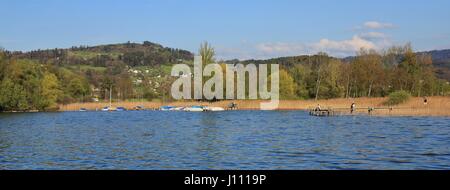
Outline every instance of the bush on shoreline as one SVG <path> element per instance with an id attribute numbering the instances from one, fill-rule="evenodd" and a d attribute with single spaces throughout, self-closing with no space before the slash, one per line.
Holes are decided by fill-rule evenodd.
<path id="1" fill-rule="evenodd" d="M 410 99 L 411 97 L 410 93 L 406 92 L 408 91 L 400 90 L 401 91 L 397 91 L 390 94 L 387 101 L 383 104 L 391 106 L 396 105 L 403 103 L 404 103 Z"/>

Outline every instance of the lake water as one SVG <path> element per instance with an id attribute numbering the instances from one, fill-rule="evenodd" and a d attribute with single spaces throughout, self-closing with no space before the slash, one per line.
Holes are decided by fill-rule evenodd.
<path id="1" fill-rule="evenodd" d="M 307 112 L 298 111 L 274 112 L 262 111 L 238 111 L 205 113 L 141 111 L 143 112 L 81 112 L 45 113 L 0 114 L 0 169 L 290 169 L 450 169 L 450 118 L 414 117 L 388 117 L 346 116 L 322 118 L 310 117 Z"/>

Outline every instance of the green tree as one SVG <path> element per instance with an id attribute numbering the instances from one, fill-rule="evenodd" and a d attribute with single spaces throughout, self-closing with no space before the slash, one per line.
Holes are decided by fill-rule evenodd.
<path id="1" fill-rule="evenodd" d="M 54 109 L 57 107 L 57 102 L 59 95 L 60 97 L 61 92 L 59 88 L 59 83 L 57 78 L 54 74 L 50 73 L 45 73 L 41 81 L 40 86 L 40 93 L 38 97 L 39 97 L 37 105 L 35 105 L 37 109 L 41 110 L 45 110 L 49 108 Z"/>
<path id="2" fill-rule="evenodd" d="M 24 87 L 18 84 L 13 82 L 11 79 L 7 78 L 1 82 L 0 87 L 0 111 L 24 111 L 30 108 L 29 107 L 27 100 L 26 93 Z"/>
<path id="3" fill-rule="evenodd" d="M 292 74 L 291 75 L 295 82 L 297 87 L 296 93 L 297 97 L 304 99 L 306 99 L 310 98 L 309 96 L 308 85 L 308 81 L 310 81 L 309 77 L 311 76 L 311 68 L 307 65 L 297 64 L 291 69 L 290 69 Z"/>
<path id="4" fill-rule="evenodd" d="M 60 84 L 61 93 L 58 98 L 58 102 L 64 104 L 73 103 L 71 102 L 79 101 L 83 102 L 84 101 L 88 98 L 91 92 L 91 90 L 87 77 L 83 76 L 83 73 L 75 73 L 72 71 L 64 68 L 60 68 L 55 71 L 57 75 L 58 80 L 61 81 L 65 81 L 61 83 Z M 96 80 L 96 84 L 100 82 Z"/>
<path id="5" fill-rule="evenodd" d="M 279 83 L 280 97 L 282 99 L 293 99 L 297 98 L 296 93 L 297 88 L 293 78 L 289 75 L 289 73 L 282 69 L 279 72 L 279 79 L 280 85 Z"/>
<path id="6" fill-rule="evenodd" d="M 84 98 L 84 97 L 88 95 L 89 91 L 89 85 L 81 78 L 76 77 L 76 78 L 71 79 L 68 84 L 67 89 L 70 94 L 71 97 L 76 98 L 82 101 Z"/>

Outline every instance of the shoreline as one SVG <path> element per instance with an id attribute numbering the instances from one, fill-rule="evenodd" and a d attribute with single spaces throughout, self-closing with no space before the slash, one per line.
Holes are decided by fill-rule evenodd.
<path id="1" fill-rule="evenodd" d="M 337 111 L 337 115 L 350 115 L 350 105 L 354 102 L 356 103 L 357 109 L 353 115 L 369 115 L 368 110 L 370 108 L 375 108 L 370 115 L 379 116 L 450 116 L 450 97 L 428 97 L 428 104 L 424 105 L 422 97 L 414 97 L 405 103 L 391 107 L 383 105 L 383 102 L 387 100 L 387 98 L 370 98 L 340 99 L 320 100 L 316 101 L 312 100 L 280 100 L 278 111 L 294 111 L 296 110 L 307 111 L 315 107 L 319 104 L 321 108 L 326 109 L 330 108 Z M 113 107 L 124 107 L 130 110 L 137 106 L 144 106 L 145 109 L 156 109 L 162 106 L 167 105 L 179 107 L 187 107 L 197 105 L 217 107 L 227 108 L 227 105 L 233 102 L 237 103 L 238 107 L 238 110 L 259 110 L 260 103 L 268 101 L 258 100 L 237 100 L 233 101 L 229 100 L 222 101 L 210 103 L 208 102 L 186 101 L 168 102 L 167 103 L 144 101 L 145 102 L 135 102 L 121 101 L 112 103 Z M 79 111 L 81 107 L 91 111 L 100 110 L 104 107 L 109 105 L 109 102 L 93 102 L 91 103 L 76 103 L 65 105 L 60 105 L 60 111 Z"/>

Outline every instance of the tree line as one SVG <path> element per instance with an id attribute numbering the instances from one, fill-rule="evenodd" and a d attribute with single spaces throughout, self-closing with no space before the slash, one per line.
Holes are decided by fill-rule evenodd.
<path id="1" fill-rule="evenodd" d="M 25 59 L 13 59 L 9 58 L 2 52 L 0 52 L 0 111 L 17 111 L 40 110 L 45 111 L 58 109 L 58 104 L 66 102 L 82 101 L 83 98 L 87 98 L 90 94 L 90 88 L 86 79 L 66 69 L 54 67 L 50 65 L 36 63 L 36 61 Z"/>
<path id="2" fill-rule="evenodd" d="M 163 60 L 153 63 L 148 67 L 154 76 L 146 75 L 142 73 L 134 74 L 129 71 L 147 56 L 136 55 L 126 58 L 128 54 L 121 54 L 122 59 L 105 59 L 106 64 L 100 66 L 101 70 L 95 67 L 81 68 L 82 64 L 68 62 L 62 65 L 59 59 L 54 57 L 65 56 L 66 51 L 53 50 L 55 52 L 33 58 L 36 54 L 16 54 L 0 50 L 0 111 L 54 110 L 58 109 L 58 105 L 79 102 L 92 101 L 94 97 L 103 100 L 108 100 L 110 91 L 114 99 L 128 100 L 137 98 L 150 100 L 157 99 L 170 102 L 170 94 L 171 84 L 176 78 L 170 76 L 170 71 L 165 71 L 162 66 L 169 66 L 176 63 L 172 60 Z M 231 61 L 219 62 L 223 64 L 280 64 L 280 99 L 321 99 L 371 97 L 385 97 L 394 92 L 403 91 L 413 96 L 435 96 L 450 95 L 450 86 L 448 81 L 437 78 L 432 63 L 431 55 L 414 53 L 412 46 L 408 44 L 404 46 L 393 47 L 381 52 L 361 49 L 354 57 L 342 59 L 335 58 L 324 53 L 308 56 L 285 57 L 266 60 Z M 199 49 L 199 55 L 203 55 L 203 62 L 207 64 L 215 62 L 215 50 L 210 44 L 204 42 Z M 120 49 L 129 46 L 146 46 L 154 48 L 163 48 L 148 42 L 141 45 L 130 44 L 120 45 Z M 193 55 L 182 53 L 183 61 L 193 62 Z M 101 49 L 111 51 L 119 46 L 98 46 L 95 50 Z M 90 47 L 80 47 L 73 49 L 85 51 Z M 175 53 L 172 58 L 180 56 Z M 204 76 L 204 81 L 209 79 Z M 181 52 L 174 49 L 173 52 Z M 136 83 L 138 78 L 140 82 Z"/>
<path id="3" fill-rule="evenodd" d="M 244 61 L 243 63 L 267 64 L 278 63 L 282 69 L 280 72 L 280 96 L 284 99 L 317 99 L 344 98 L 373 97 L 384 97 L 396 91 L 405 91 L 409 93 L 413 96 L 439 96 L 448 95 L 450 91 L 450 86 L 448 81 L 437 78 L 432 63 L 432 59 L 430 55 L 415 53 L 409 43 L 405 45 L 393 47 L 381 52 L 370 50 L 361 49 L 356 56 L 344 59 L 339 59 L 329 56 L 325 53 L 321 53 L 311 56 L 305 56 L 289 57 L 266 60 L 254 60 Z"/>
<path id="4" fill-rule="evenodd" d="M 19 58 L 12 56 L 6 52 L 0 51 L 0 112 L 5 111 L 28 111 L 33 110 L 48 111 L 57 110 L 60 105 L 79 102 L 90 102 L 95 100 L 93 99 L 109 100 L 110 90 L 115 100 L 125 100 L 137 98 L 146 99 L 150 100 L 156 98 L 167 97 L 171 79 L 164 75 L 164 71 L 155 71 L 161 73 L 162 77 L 156 78 L 142 76 L 143 80 L 141 84 L 134 83 L 135 79 L 129 71 L 131 67 L 120 61 L 114 61 L 104 67 L 100 70 L 93 68 L 82 69 L 80 64 L 73 67 L 62 66 L 55 62 L 51 61 L 42 62 L 41 60 L 37 60 L 25 58 Z"/>

